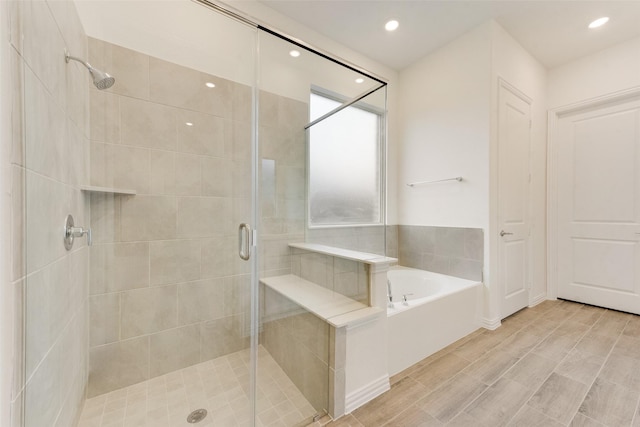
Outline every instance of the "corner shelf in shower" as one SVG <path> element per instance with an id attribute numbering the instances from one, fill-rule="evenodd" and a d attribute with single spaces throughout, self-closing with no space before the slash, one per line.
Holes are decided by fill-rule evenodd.
<path id="1" fill-rule="evenodd" d="M 131 189 L 111 188 L 107 187 L 91 186 L 81 186 L 79 190 L 86 192 L 100 193 L 120 195 L 136 195 L 138 191 Z"/>

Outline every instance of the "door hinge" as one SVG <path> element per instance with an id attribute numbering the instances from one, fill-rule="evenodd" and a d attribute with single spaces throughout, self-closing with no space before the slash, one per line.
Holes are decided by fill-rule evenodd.
<path id="1" fill-rule="evenodd" d="M 531 130 L 532 126 L 532 120 L 530 120 L 529 123 L 529 127 Z"/>

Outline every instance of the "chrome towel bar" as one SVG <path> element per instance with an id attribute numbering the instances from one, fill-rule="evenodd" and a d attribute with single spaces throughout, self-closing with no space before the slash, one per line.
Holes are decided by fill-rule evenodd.
<path id="1" fill-rule="evenodd" d="M 417 185 L 427 184 L 444 182 L 449 181 L 454 181 L 454 180 L 459 182 L 463 180 L 463 176 L 458 176 L 458 177 L 430 181 L 426 181 L 410 183 L 405 184 L 410 187 L 413 187 Z"/>

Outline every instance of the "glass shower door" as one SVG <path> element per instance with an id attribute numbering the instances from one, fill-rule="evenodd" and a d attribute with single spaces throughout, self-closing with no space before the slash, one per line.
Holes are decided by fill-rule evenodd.
<path id="1" fill-rule="evenodd" d="M 293 243 L 316 242 L 344 248 L 332 237 L 340 237 L 341 229 L 323 229 L 327 234 L 313 235 L 313 226 L 309 221 L 309 166 L 314 164 L 315 157 L 309 149 L 306 129 L 312 120 L 311 97 L 318 92 L 328 94 L 334 99 L 351 99 L 379 88 L 382 84 L 325 56 L 271 32 L 260 30 L 258 34 L 259 52 L 258 95 L 259 217 L 258 237 L 260 245 L 259 276 L 260 280 L 258 312 L 259 328 L 256 413 L 257 421 L 265 425 L 303 425 L 328 413 L 333 415 L 335 399 L 344 399 L 336 389 L 336 366 L 330 352 L 334 330 L 327 319 L 308 305 L 304 295 L 286 293 L 287 283 L 298 290 L 297 281 L 303 278 L 305 287 L 332 298 L 334 275 L 345 263 L 334 269 L 331 258 L 314 254 L 303 255 L 289 245 Z M 384 229 L 381 225 L 381 243 L 376 246 L 384 251 Z M 356 275 L 348 278 L 349 283 L 361 284 Z M 367 285 L 365 273 L 359 276 Z M 375 170 L 376 179 L 381 171 Z"/>
<path id="2" fill-rule="evenodd" d="M 25 338 L 24 425 L 30 427 L 56 426 L 69 427 L 79 418 L 81 426 L 134 425 L 183 425 L 194 410 L 208 411 L 200 425 L 253 425 L 251 322 L 252 263 L 257 263 L 257 254 L 247 262 L 238 256 L 238 224 L 254 224 L 255 196 L 252 178 L 256 29 L 193 2 L 133 2 L 94 1 L 76 5 L 84 17 L 99 16 L 101 21 L 83 21 L 88 36 L 80 29 L 57 28 L 68 20 L 59 21 L 45 1 L 29 2 L 29 12 L 40 20 L 25 20 L 26 39 L 49 38 L 45 55 L 25 55 L 30 63 L 24 66 L 26 124 L 25 177 L 26 197 Z M 91 65 L 112 75 L 116 84 L 102 91 L 93 86 L 86 68 L 79 62 L 64 63 L 64 46 Z M 63 240 L 63 222 L 72 213 L 76 226 L 91 230 L 91 247 L 85 234 L 66 250 Z M 45 73 L 42 61 L 50 61 L 55 73 Z M 67 21 L 79 23 L 78 15 Z"/>

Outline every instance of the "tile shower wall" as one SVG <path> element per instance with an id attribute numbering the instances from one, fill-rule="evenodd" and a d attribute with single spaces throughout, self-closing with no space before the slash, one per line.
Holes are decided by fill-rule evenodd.
<path id="1" fill-rule="evenodd" d="M 351 298 L 369 306 L 369 278 L 366 264 L 328 255 L 292 248 L 291 263 L 291 273 L 311 282 Z"/>
<path id="2" fill-rule="evenodd" d="M 482 280 L 483 257 L 483 229 L 421 226 L 397 225 L 397 243 L 399 263 L 401 265 L 473 280 Z"/>
<path id="3" fill-rule="evenodd" d="M 249 221 L 252 88 L 98 40 L 89 39 L 90 61 L 97 67 L 107 69 L 117 77 L 117 84 L 107 92 L 91 91 L 91 185 L 135 189 L 136 196 L 94 194 L 91 198 L 91 220 L 95 243 L 91 251 L 89 396 L 95 396 L 248 347 L 250 266 L 237 256 L 237 223 Z M 269 94 L 260 93 L 262 127 L 262 156 L 272 163 L 274 173 L 262 179 L 273 188 L 263 199 L 261 270 L 263 275 L 285 274 L 291 270 L 287 242 L 301 238 L 304 215 L 304 183 L 295 177 L 304 176 L 304 140 L 302 131 L 307 111 L 306 104 Z M 214 89 L 205 88 L 205 82 L 214 82 Z"/>
<path id="4" fill-rule="evenodd" d="M 264 296 L 263 301 L 263 318 L 261 340 L 264 347 L 296 386 L 311 405 L 319 412 L 328 408 L 329 386 L 329 341 L 330 327 L 328 323 L 312 314 L 282 295 L 261 285 L 261 290 Z"/>
<path id="5" fill-rule="evenodd" d="M 392 256 L 385 252 L 385 240 L 389 238 L 385 234 L 385 230 L 389 231 L 389 227 L 381 226 L 370 226 L 329 228 L 317 228 L 307 230 L 307 242 L 320 244 L 357 251 Z"/>
<path id="6" fill-rule="evenodd" d="M 61 226 L 67 214 L 73 214 L 78 225 L 89 225 L 89 204 L 79 187 L 88 182 L 89 76 L 86 69 L 78 63 L 66 64 L 64 60 L 65 47 L 76 56 L 87 57 L 87 39 L 72 1 L 10 1 L 7 6 L 10 12 L 8 25 L 2 24 L 2 31 L 10 31 L 11 84 L 13 88 L 11 113 L 13 140 L 11 153 L 12 185 L 11 249 L 12 259 L 12 278 L 17 296 L 15 342 L 12 418 L 12 426 L 26 425 L 30 427 L 74 425 L 82 406 L 87 378 L 88 251 L 84 239 L 78 239 L 70 252 L 64 249 L 61 234 Z"/>

